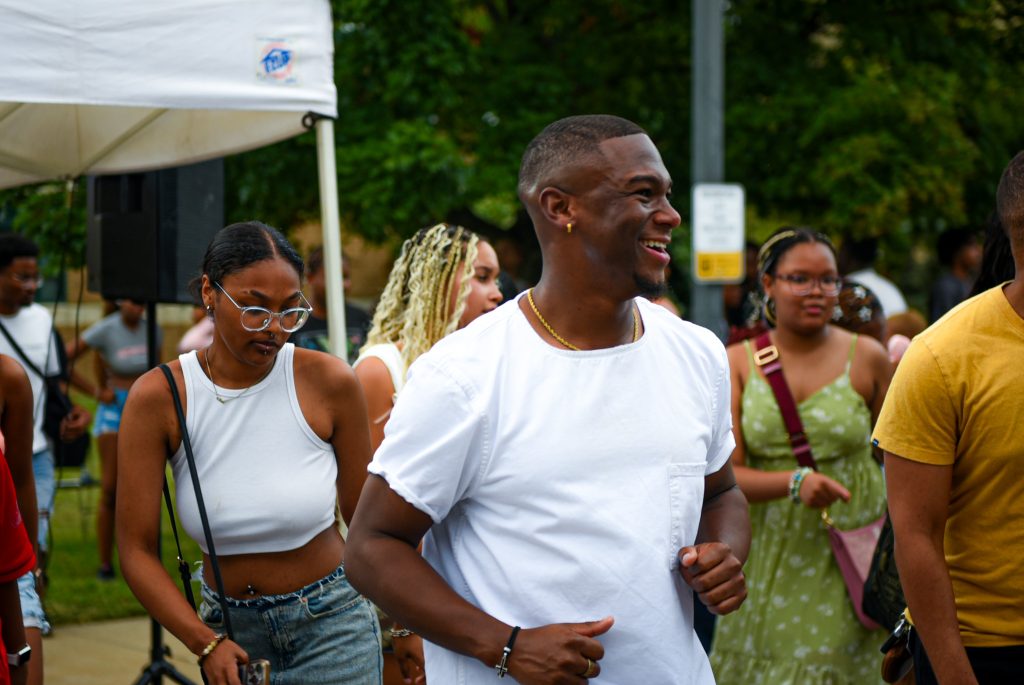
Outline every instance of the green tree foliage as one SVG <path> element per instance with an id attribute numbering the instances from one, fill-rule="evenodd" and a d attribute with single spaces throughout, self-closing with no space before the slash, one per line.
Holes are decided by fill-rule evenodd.
<path id="1" fill-rule="evenodd" d="M 1004 164 L 1021 145 L 1024 128 L 1008 113 L 1021 108 L 1023 93 L 1005 84 L 1021 82 L 1022 68 L 1019 18 L 1002 3 L 966 0 L 912 0 L 860 3 L 833 1 L 779 0 L 770 3 L 738 1 L 731 4 L 729 20 L 729 59 L 727 83 L 727 170 L 747 186 L 748 198 L 761 213 L 783 215 L 836 232 L 882 236 L 891 241 L 932 234 L 953 223 L 981 226 L 992 205 L 994 184 Z"/>
<path id="2" fill-rule="evenodd" d="M 39 245 L 41 274 L 49 278 L 55 277 L 64 269 L 82 266 L 85 261 L 86 223 L 86 201 L 84 189 L 79 183 L 71 187 L 64 183 L 49 183 L 36 186 L 22 187 L 0 192 L 0 229 L 15 231 L 31 237 Z"/>
<path id="3" fill-rule="evenodd" d="M 746 186 L 752 235 L 756 238 L 785 221 L 811 224 L 836 233 L 882 236 L 894 255 L 954 224 L 981 226 L 992 207 L 993 187 L 1004 164 L 1024 142 L 1024 97 L 1017 85 L 1024 82 L 1024 34 L 1017 0 L 881 0 L 865 3 L 837 0 L 731 0 L 726 17 L 726 177 Z M 635 120 L 652 133 L 676 182 L 678 209 L 689 211 L 690 5 L 667 0 L 591 0 L 436 0 L 422 4 L 398 0 L 335 0 L 334 13 L 339 118 L 336 127 L 339 195 L 345 227 L 377 242 L 405 237 L 421 226 L 448 218 L 478 228 L 530 231 L 514 193 L 519 157 L 528 140 L 551 120 L 575 113 L 609 112 Z M 228 220 L 257 217 L 283 227 L 319 214 L 314 137 L 310 134 L 231 158 L 226 165 Z M 38 230 L 49 222 L 34 203 L 61 202 L 52 194 L 30 200 L 7 192 L 0 200 L 14 207 L 17 225 Z"/>
<path id="4" fill-rule="evenodd" d="M 449 218 L 507 228 L 522 220 L 514 190 L 520 155 L 527 142 L 546 124 L 562 115 L 611 110 L 645 123 L 652 131 L 671 130 L 663 144 L 667 156 L 685 166 L 688 131 L 675 114 L 687 111 L 687 9 L 671 2 L 631 3 L 602 0 L 584 4 L 564 0 L 480 3 L 445 0 L 420 5 L 410 17 L 408 3 L 397 0 L 352 0 L 339 5 L 336 78 L 339 90 L 339 190 L 347 219 L 360 232 L 373 238 L 408 235 L 422 225 Z"/>
<path id="5" fill-rule="evenodd" d="M 992 206 L 992 191 L 1001 169 L 1024 139 L 1020 116 L 1024 95 L 1008 85 L 1022 82 L 1021 14 L 1009 3 L 984 0 L 909 0 L 856 3 L 833 0 L 733 0 L 726 16 L 726 178 L 746 185 L 755 236 L 788 221 L 815 225 L 837 234 L 881 236 L 894 255 L 950 225 L 982 225 Z M 524 223 L 513 191 L 520 150 L 543 125 L 558 117 L 581 112 L 613 112 L 642 123 L 657 141 L 678 187 L 689 186 L 690 8 L 687 3 L 549 0 L 439 1 L 408 17 L 408 5 L 397 0 L 351 0 L 338 7 L 339 185 L 348 225 L 370 238 L 407 235 L 420 225 L 446 218 L 469 218 L 506 228 Z M 676 193 L 680 210 L 688 211 L 688 193 Z"/>

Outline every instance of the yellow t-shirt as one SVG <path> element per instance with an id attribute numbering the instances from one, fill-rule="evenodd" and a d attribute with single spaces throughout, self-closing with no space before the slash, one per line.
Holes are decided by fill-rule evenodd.
<path id="1" fill-rule="evenodd" d="M 961 635 L 965 645 L 982 647 L 1024 644 L 1024 321 L 1013 309 L 999 286 L 962 303 L 915 339 L 900 363 L 887 395 L 874 435 L 880 448 L 915 462 L 953 466 L 953 479 L 944 542 L 945 556 L 951 578 Z"/>

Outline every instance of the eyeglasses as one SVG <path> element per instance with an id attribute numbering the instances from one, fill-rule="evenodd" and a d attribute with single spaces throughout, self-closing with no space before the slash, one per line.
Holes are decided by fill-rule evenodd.
<path id="1" fill-rule="evenodd" d="M 44 280 L 37 275 L 28 275 L 16 273 L 11 273 L 10 276 L 24 288 L 33 288 L 37 289 L 42 287 Z"/>
<path id="2" fill-rule="evenodd" d="M 278 319 L 283 332 L 292 333 L 300 329 L 306 323 L 312 308 L 300 291 L 299 295 L 307 306 L 290 308 L 280 312 L 273 312 L 267 308 L 255 306 L 240 306 L 218 282 L 213 283 L 239 310 L 243 328 L 251 332 L 258 332 L 267 329 L 274 318 Z"/>
<path id="3" fill-rule="evenodd" d="M 776 274 L 775 278 L 787 282 L 792 293 L 798 296 L 805 296 L 812 293 L 816 284 L 825 296 L 837 296 L 842 286 L 842 279 L 837 276 L 812 277 L 802 274 Z"/>

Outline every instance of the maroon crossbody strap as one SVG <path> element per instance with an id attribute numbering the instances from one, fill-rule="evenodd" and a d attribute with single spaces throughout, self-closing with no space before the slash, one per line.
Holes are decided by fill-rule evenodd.
<path id="1" fill-rule="evenodd" d="M 755 364 L 763 370 L 765 377 L 773 391 L 783 419 L 796 460 L 802 466 L 818 470 L 794 399 L 785 379 L 778 349 L 771 343 L 770 334 L 766 332 L 755 339 L 756 351 L 754 357 Z"/>

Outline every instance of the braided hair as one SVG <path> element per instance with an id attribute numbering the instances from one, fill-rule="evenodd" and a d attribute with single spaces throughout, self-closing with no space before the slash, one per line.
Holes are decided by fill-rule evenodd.
<path id="1" fill-rule="evenodd" d="M 774 302 L 766 297 L 763 288 L 763 275 L 774 276 L 778 263 L 787 252 L 797 245 L 807 243 L 817 243 L 825 245 L 836 257 L 836 250 L 830 239 L 824 234 L 811 228 L 803 227 L 784 226 L 773 233 L 760 247 L 757 257 L 757 282 L 761 304 L 756 310 L 755 316 L 763 312 L 764 318 L 773 329 L 777 323 L 775 313 Z"/>
<path id="2" fill-rule="evenodd" d="M 404 243 L 377 306 L 363 351 L 372 345 L 386 343 L 399 344 L 406 369 L 422 354 L 443 338 L 457 329 L 470 291 L 472 274 L 480 239 L 476 234 L 462 227 L 442 223 L 419 231 Z M 461 273 L 461 284 L 455 297 L 455 308 L 450 307 L 457 278 Z"/>

